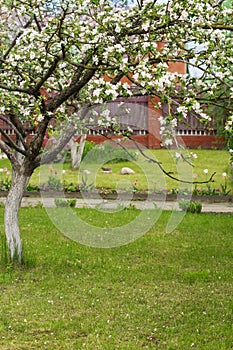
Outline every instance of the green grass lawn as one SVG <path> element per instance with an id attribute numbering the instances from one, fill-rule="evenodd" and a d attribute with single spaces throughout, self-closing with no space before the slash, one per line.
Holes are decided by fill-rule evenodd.
<path id="1" fill-rule="evenodd" d="M 81 170 L 88 169 L 92 173 L 86 177 L 89 184 L 93 183 L 95 187 L 99 187 L 115 189 L 124 188 L 128 190 L 132 189 L 132 185 L 136 182 L 136 186 L 138 190 L 143 190 L 147 189 L 154 190 L 161 190 L 165 189 L 169 190 L 178 188 L 182 190 L 188 189 L 193 190 L 195 186 L 190 186 L 184 183 L 180 183 L 171 179 L 163 174 L 157 165 L 149 162 L 144 157 L 139 157 L 136 162 L 124 162 L 109 164 L 106 165 L 112 168 L 112 174 L 104 174 L 101 170 L 102 164 L 82 164 Z M 151 150 L 147 152 L 163 165 L 166 171 L 171 171 L 173 176 L 190 181 L 196 180 L 201 181 L 206 181 L 215 171 L 214 182 L 210 184 L 211 188 L 220 189 L 225 180 L 222 175 L 223 171 L 228 173 L 226 178 L 227 182 L 227 189 L 233 190 L 233 185 L 229 171 L 229 153 L 224 150 L 192 150 L 197 154 L 198 158 L 193 161 L 193 167 L 182 161 L 176 163 L 171 153 L 166 150 L 161 149 L 159 150 Z M 60 178 L 67 183 L 73 182 L 75 184 L 81 183 L 83 174 L 71 169 L 70 163 L 66 163 L 62 166 L 67 172 Z M 38 183 L 40 174 L 41 182 L 46 181 L 49 171 L 49 166 L 44 166 L 43 171 L 38 168 L 32 178 L 31 183 Z M 124 176 L 120 175 L 120 171 L 122 167 L 131 167 L 136 174 Z M 207 184 L 197 185 L 197 189 L 207 189 Z M 204 169 L 208 169 L 208 175 L 204 174 Z M 198 175 L 194 180 L 194 174 Z M 56 166 L 59 170 L 59 165 Z"/>
<path id="2" fill-rule="evenodd" d="M 93 183 L 94 187 L 99 187 L 115 189 L 123 188 L 127 190 L 131 190 L 136 179 L 136 186 L 138 190 L 143 190 L 147 189 L 154 190 L 169 190 L 178 188 L 181 190 L 188 188 L 192 190 L 195 186 L 189 187 L 184 183 L 180 183 L 169 178 L 162 173 L 158 166 L 152 163 L 148 162 L 145 158 L 139 157 L 136 162 L 125 162 L 109 164 L 107 166 L 112 168 L 112 174 L 103 174 L 101 167 L 105 164 L 84 164 L 80 167 L 91 172 L 89 176 L 84 176 L 89 184 Z M 201 181 L 206 181 L 215 171 L 214 182 L 210 184 L 211 188 L 220 189 L 225 181 L 221 173 L 225 172 L 229 173 L 226 178 L 227 184 L 227 188 L 233 192 L 233 183 L 230 176 L 228 167 L 229 163 L 229 152 L 222 150 L 190 150 L 190 152 L 195 152 L 199 158 L 193 160 L 194 167 L 191 167 L 186 163 L 180 160 L 177 164 L 169 151 L 163 149 L 157 150 L 147 151 L 152 157 L 162 163 L 166 171 L 171 171 L 173 176 L 190 181 L 196 180 Z M 71 169 L 70 163 L 65 163 L 61 165 L 53 165 L 53 169 L 58 169 L 59 175 L 62 169 L 67 172 L 60 177 L 62 182 L 78 184 L 82 183 L 83 173 Z M 49 165 L 36 169 L 31 179 L 30 183 L 35 185 L 46 182 L 50 173 Z M 132 168 L 136 174 L 125 176 L 120 175 L 120 169 L 126 166 Z M 0 167 L 9 167 L 9 163 L 5 160 L 0 162 Z M 204 189 L 208 186 L 204 184 L 202 185 L 197 185 L 197 189 Z M 208 169 L 208 175 L 204 174 L 203 169 Z M 6 176 L 0 173 L 0 181 L 2 176 Z M 194 174 L 198 175 L 194 180 Z"/>
<path id="3" fill-rule="evenodd" d="M 149 232 L 132 243 L 118 248 L 100 249 L 83 246 L 64 237 L 51 223 L 44 209 L 36 208 L 22 208 L 20 218 L 26 266 L 19 268 L 1 264 L 0 277 L 1 302 L 0 321 L 0 346 L 1 350 L 40 349 L 58 350 L 79 349 L 99 350 L 128 349 L 136 350 L 147 349 L 188 349 L 227 350 L 233 347 L 233 280 L 232 276 L 233 266 L 232 215 L 198 214 L 187 214 L 182 222 L 172 234 L 165 234 L 165 228 L 171 212 L 163 212 L 159 220 Z M 126 210 L 116 213 L 103 213 L 93 210 L 79 209 L 74 211 L 84 220 L 91 222 L 97 226 L 107 225 L 107 227 L 123 224 L 138 215 L 138 210 Z M 3 233 L 3 209 L 0 209 L 1 231 Z"/>

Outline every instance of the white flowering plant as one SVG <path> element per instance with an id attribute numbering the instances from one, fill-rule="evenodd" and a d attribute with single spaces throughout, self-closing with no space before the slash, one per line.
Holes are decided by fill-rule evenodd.
<path id="1" fill-rule="evenodd" d="M 3 126 L 0 126 L 1 139 L 0 148 L 8 157 L 12 165 L 14 176 L 5 206 L 5 230 L 11 258 L 22 262 L 22 249 L 18 221 L 18 213 L 23 192 L 34 170 L 40 165 L 52 160 L 64 147 L 77 130 L 87 124 L 85 120 L 87 107 L 113 100 L 119 96 L 132 96 L 131 83 L 138 87 L 137 94 L 145 94 L 158 98 L 169 106 L 176 104 L 178 108 L 161 122 L 165 145 L 170 146 L 174 138 L 173 130 L 177 119 L 185 119 L 189 111 L 194 111 L 200 119 L 207 120 L 211 117 L 206 114 L 205 105 L 212 104 L 224 109 L 226 116 L 226 132 L 232 134 L 233 97 L 232 62 L 233 53 L 232 40 L 232 8 L 224 8 L 224 1 L 191 0 L 187 9 L 187 2 L 172 0 L 167 3 L 150 0 L 139 0 L 135 3 L 115 2 L 104 0 L 60 0 L 56 1 L 38 0 L 0 0 L 0 123 L 14 130 L 16 137 L 12 138 L 7 134 Z M 63 131 L 55 144 L 45 152 L 41 153 L 47 131 L 51 124 Z M 173 69 L 178 63 L 195 68 L 198 74 L 182 74 Z M 28 143 L 27 137 L 32 127 L 35 132 Z"/>

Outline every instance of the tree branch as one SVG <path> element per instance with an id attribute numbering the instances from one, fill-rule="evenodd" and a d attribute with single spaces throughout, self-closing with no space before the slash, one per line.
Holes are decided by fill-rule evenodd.
<path id="1" fill-rule="evenodd" d="M 28 154 L 27 151 L 24 150 L 19 147 L 6 132 L 1 128 L 0 129 L 0 133 L 5 137 L 12 148 L 16 151 L 20 153 L 25 156 L 29 155 Z"/>
<path id="2" fill-rule="evenodd" d="M 70 140 L 75 134 L 77 130 L 73 122 L 71 122 L 66 128 L 59 140 L 56 143 L 53 147 L 44 153 L 40 155 L 37 156 L 33 162 L 34 166 L 36 167 L 40 165 L 46 164 L 48 163 L 56 157 L 67 144 Z"/>
<path id="3" fill-rule="evenodd" d="M 39 152 L 42 146 L 45 134 L 46 133 L 49 122 L 51 119 L 51 117 L 47 116 L 44 117 L 44 118 L 39 124 L 35 135 L 31 141 L 28 148 L 28 158 L 32 161 L 33 161 Z"/>
<path id="4" fill-rule="evenodd" d="M 31 95 L 33 94 L 30 91 L 30 90 L 17 87 L 11 87 L 6 85 L 0 84 L 0 89 L 7 90 L 5 91 L 18 92 L 25 93 Z"/>
<path id="5" fill-rule="evenodd" d="M 75 94 L 79 92 L 92 78 L 95 74 L 95 69 L 91 69 L 86 72 L 81 80 L 82 81 L 78 81 L 79 77 L 79 73 L 78 76 L 75 75 L 70 85 L 65 89 L 57 96 L 50 100 L 48 100 L 48 104 L 46 106 L 46 110 L 52 112 L 57 108 L 70 97 Z"/>
<path id="6" fill-rule="evenodd" d="M 231 25 L 220 23 L 214 23 L 216 24 L 204 25 L 198 25 L 198 27 L 201 27 L 203 29 L 215 29 L 224 30 L 233 31 L 233 26 Z"/>
<path id="7" fill-rule="evenodd" d="M 3 56 L 4 61 L 10 53 L 12 49 L 13 49 L 16 44 L 18 38 L 22 35 L 23 31 L 21 30 L 15 37 L 12 42 L 5 54 Z M 31 18 L 23 27 L 23 29 L 27 29 L 25 28 L 29 27 L 33 20 L 33 18 Z"/>
<path id="8" fill-rule="evenodd" d="M 213 180 L 214 175 L 215 177 L 216 172 L 213 173 L 208 180 L 204 181 L 190 181 L 177 178 L 171 174 L 173 173 L 171 172 L 166 171 L 162 165 L 162 163 L 157 161 L 154 159 L 146 155 L 136 141 L 133 139 L 128 135 L 126 135 L 127 138 L 133 142 L 142 156 L 149 161 L 155 163 L 165 175 L 172 179 L 177 181 L 178 182 L 190 184 L 203 184 L 213 182 L 215 182 L 215 180 Z"/>
<path id="9" fill-rule="evenodd" d="M 124 77 L 124 73 L 123 72 L 119 72 L 110 82 L 111 84 L 115 85 Z"/>
<path id="10" fill-rule="evenodd" d="M 34 19 L 37 26 L 38 31 L 41 32 L 42 30 L 41 26 L 38 20 L 36 15 L 34 13 Z"/>
<path id="11" fill-rule="evenodd" d="M 18 116 L 17 116 L 11 111 L 9 114 L 10 120 L 12 123 L 21 134 L 23 138 L 24 137 L 26 136 L 25 124 L 24 126 L 23 124 Z"/>
<path id="12" fill-rule="evenodd" d="M 5 117 L 1 115 L 0 114 L 0 119 L 2 120 L 10 126 L 15 132 L 18 137 L 22 143 L 26 151 L 28 147 L 27 148 L 27 144 L 26 144 L 22 135 L 22 132 L 18 130 L 16 126 L 8 119 Z"/>
<path id="13" fill-rule="evenodd" d="M 47 71 L 44 75 L 36 85 L 33 90 L 34 93 L 37 93 L 43 85 L 47 80 L 53 73 L 56 69 L 59 61 L 60 61 L 60 57 L 56 57 Z"/>
<path id="14" fill-rule="evenodd" d="M 12 165 L 13 169 L 17 170 L 20 166 L 19 162 L 18 162 L 14 152 L 11 149 L 5 142 L 0 139 L 0 149 L 6 154 Z"/>

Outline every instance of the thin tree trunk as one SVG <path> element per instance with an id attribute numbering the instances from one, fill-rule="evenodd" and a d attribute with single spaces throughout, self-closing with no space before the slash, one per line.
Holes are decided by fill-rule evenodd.
<path id="1" fill-rule="evenodd" d="M 13 178 L 12 186 L 8 194 L 5 205 L 4 221 L 5 227 L 5 232 L 7 240 L 10 257 L 11 261 L 17 260 L 21 265 L 22 261 L 22 244 L 20 236 L 18 217 L 20 207 L 23 194 L 29 180 L 29 176 L 24 174 L 20 174 L 16 173 Z"/>
<path id="2" fill-rule="evenodd" d="M 74 140 L 71 146 L 71 152 L 72 168 L 74 169 L 78 168 L 81 162 L 82 157 L 85 144 L 85 141 L 87 136 L 88 135 L 85 134 L 81 135 L 81 139 L 80 139 L 78 151 L 77 150 L 77 144 Z"/>

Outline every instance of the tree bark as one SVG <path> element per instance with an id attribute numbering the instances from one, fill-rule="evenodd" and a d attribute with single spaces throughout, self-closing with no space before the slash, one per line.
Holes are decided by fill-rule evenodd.
<path id="1" fill-rule="evenodd" d="M 71 148 L 71 155 L 72 165 L 72 169 L 74 169 L 78 168 L 81 162 L 82 157 L 84 149 L 86 139 L 87 135 L 86 134 L 82 134 L 80 139 L 78 151 L 77 150 L 77 144 L 74 140 L 72 143 Z"/>
<path id="2" fill-rule="evenodd" d="M 10 189 L 6 200 L 5 207 L 4 220 L 5 228 L 5 232 L 7 240 L 10 257 L 12 262 L 16 260 L 20 265 L 22 262 L 22 244 L 20 236 L 18 217 L 19 211 L 24 190 L 25 190 L 30 177 L 30 176 L 20 173 L 16 173 L 13 178 L 12 183 L 11 189 Z"/>

